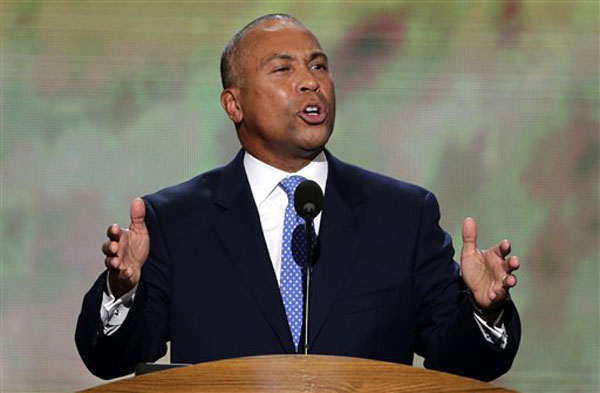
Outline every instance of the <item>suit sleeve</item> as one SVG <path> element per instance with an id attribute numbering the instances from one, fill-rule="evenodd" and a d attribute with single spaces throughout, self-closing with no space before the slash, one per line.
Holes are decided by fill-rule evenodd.
<path id="1" fill-rule="evenodd" d="M 425 358 L 425 367 L 487 381 L 494 379 L 508 371 L 516 354 L 520 339 L 520 323 L 517 311 L 511 301 L 505 310 L 504 321 L 508 335 L 508 342 L 505 349 L 501 349 L 485 340 L 473 316 L 474 309 L 466 296 L 466 288 L 461 278 L 458 264 L 453 259 L 454 251 L 449 235 L 443 231 L 439 225 L 440 216 L 438 203 L 434 195 L 428 192 L 424 198 L 413 275 L 414 282 L 417 329 L 416 352 Z"/>
<path id="2" fill-rule="evenodd" d="M 149 257 L 142 269 L 139 285 L 134 302 L 123 324 L 114 334 L 107 336 L 103 334 L 103 327 L 100 315 L 100 310 L 107 272 L 102 273 L 84 298 L 81 312 L 78 319 L 75 337 L 76 345 L 82 359 L 89 370 L 96 376 L 106 379 L 117 377 L 132 373 L 137 363 L 156 361 L 166 353 L 166 343 L 170 338 L 170 279 L 169 258 L 156 214 L 150 202 L 146 201 L 146 224 L 149 232 L 151 245 Z"/>

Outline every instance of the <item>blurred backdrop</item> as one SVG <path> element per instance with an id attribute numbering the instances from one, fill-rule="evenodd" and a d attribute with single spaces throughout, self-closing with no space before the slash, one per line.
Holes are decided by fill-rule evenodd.
<path id="1" fill-rule="evenodd" d="M 74 344 L 74 329 L 83 294 L 103 270 L 102 244 L 109 223 L 127 224 L 130 199 L 176 183 L 229 161 L 239 148 L 234 129 L 219 105 L 220 82 L 218 68 L 221 50 L 232 35 L 253 18 L 266 13 L 285 12 L 296 16 L 317 35 L 330 58 L 338 96 L 337 124 L 328 148 L 342 159 L 429 188 L 440 198 L 443 224 L 459 249 L 461 221 L 467 214 L 479 220 L 480 244 L 488 247 L 507 236 L 524 263 L 513 296 L 522 316 L 523 332 L 521 348 L 511 372 L 494 383 L 526 392 L 597 392 L 600 354 L 599 277 L 599 7 L 597 1 L 490 0 L 486 1 L 268 1 L 3 1 L 0 6 L 1 58 L 1 264 L 1 391 L 59 391 L 79 389 L 101 383 L 81 363 Z"/>

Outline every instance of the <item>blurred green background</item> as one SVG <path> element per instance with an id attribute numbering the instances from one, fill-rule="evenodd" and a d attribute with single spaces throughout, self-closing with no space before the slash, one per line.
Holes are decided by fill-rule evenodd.
<path id="1" fill-rule="evenodd" d="M 504 237 L 512 239 L 514 253 L 523 260 L 518 287 L 512 293 L 523 318 L 522 346 L 511 372 L 493 383 L 527 392 L 598 392 L 600 367 L 599 208 L 600 101 L 599 96 L 599 6 L 597 1 L 321 1 L 6 1 L 0 3 L 1 175 L 1 310 L 1 391 L 59 391 L 79 389 L 99 384 L 80 361 L 72 338 L 83 294 L 104 267 L 100 248 L 107 226 L 115 221 L 127 225 L 130 200 L 228 162 L 239 148 L 232 125 L 220 107 L 219 56 L 227 40 L 248 21 L 264 13 L 285 12 L 296 16 L 318 36 L 330 59 L 338 97 L 338 116 L 329 149 L 341 159 L 430 188 L 440 198 L 443 224 L 460 249 L 460 223 L 467 214 L 479 220 L 480 244 L 489 247 Z"/>

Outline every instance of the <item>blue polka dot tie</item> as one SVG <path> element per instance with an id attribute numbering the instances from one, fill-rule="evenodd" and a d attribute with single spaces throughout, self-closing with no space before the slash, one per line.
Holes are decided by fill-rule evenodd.
<path id="1" fill-rule="evenodd" d="M 305 178 L 296 175 L 283 179 L 279 184 L 286 193 L 288 197 L 288 204 L 285 211 L 283 233 L 280 290 L 296 351 L 297 353 L 299 344 L 303 321 L 303 269 L 306 258 L 306 251 L 304 221 L 296 212 L 294 206 L 294 193 L 297 187 Z"/>

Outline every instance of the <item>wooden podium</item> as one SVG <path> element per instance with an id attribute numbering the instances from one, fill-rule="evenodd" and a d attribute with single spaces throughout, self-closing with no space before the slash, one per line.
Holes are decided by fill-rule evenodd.
<path id="1" fill-rule="evenodd" d="M 89 392 L 268 392 L 391 392 L 512 392 L 506 389 L 475 380 L 445 373 L 422 369 L 394 363 L 346 357 L 315 355 L 268 355 L 215 361 L 166 370 L 124 379 L 109 383 L 87 390 Z"/>

